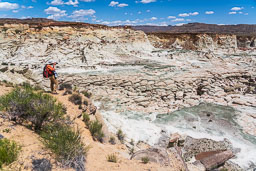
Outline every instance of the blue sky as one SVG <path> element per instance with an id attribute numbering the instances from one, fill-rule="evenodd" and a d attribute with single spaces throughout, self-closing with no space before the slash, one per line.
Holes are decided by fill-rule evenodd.
<path id="1" fill-rule="evenodd" d="M 75 0 L 0 0 L 0 18 L 29 18 L 34 17 L 46 18 L 64 21 L 78 21 L 110 25 L 121 25 L 125 24 L 130 25 L 181 25 L 185 23 L 198 22 L 217 24 L 256 24 L 256 0 L 136 0 Z"/>

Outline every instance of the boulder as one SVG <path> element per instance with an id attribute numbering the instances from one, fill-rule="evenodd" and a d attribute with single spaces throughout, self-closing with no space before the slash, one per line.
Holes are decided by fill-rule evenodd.
<path id="1" fill-rule="evenodd" d="M 149 161 L 153 162 L 158 163 L 162 166 L 170 166 L 170 163 L 169 156 L 165 148 L 157 147 L 152 147 L 147 149 L 138 151 L 134 153 L 131 157 L 131 159 L 136 160 L 140 160 L 144 157 L 148 157 L 149 159 Z"/>
<path id="2" fill-rule="evenodd" d="M 205 166 L 206 170 L 211 170 L 218 167 L 219 166 L 223 164 L 228 160 L 234 156 L 233 152 L 230 150 L 226 150 L 228 151 L 225 151 L 217 153 L 201 158 L 201 163 Z"/>

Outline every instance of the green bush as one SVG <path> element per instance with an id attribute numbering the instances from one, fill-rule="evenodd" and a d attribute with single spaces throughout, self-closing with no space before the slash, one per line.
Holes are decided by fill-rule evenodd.
<path id="1" fill-rule="evenodd" d="M 69 101 L 70 101 L 76 105 L 81 105 L 82 103 L 82 96 L 78 94 L 73 94 L 69 97 Z"/>
<path id="2" fill-rule="evenodd" d="M 93 94 L 87 91 L 83 91 L 81 92 L 85 97 L 90 98 L 91 98 L 92 95 Z"/>
<path id="3" fill-rule="evenodd" d="M 91 134 L 95 140 L 97 140 L 101 142 L 103 142 L 104 133 L 102 131 L 102 125 L 99 121 L 95 120 L 97 121 L 90 122 L 89 127 L 89 131 L 90 129 Z"/>
<path id="4" fill-rule="evenodd" d="M 117 156 L 115 154 L 111 154 L 107 156 L 107 160 L 108 162 L 112 162 L 117 163 Z"/>
<path id="5" fill-rule="evenodd" d="M 111 136 L 109 140 L 109 144 L 110 143 L 113 145 L 117 144 L 116 143 L 115 137 Z"/>
<path id="6" fill-rule="evenodd" d="M 147 164 L 149 162 L 149 158 L 147 157 L 142 157 L 141 159 L 142 163 Z"/>
<path id="7" fill-rule="evenodd" d="M 43 141 L 47 148 L 48 148 L 53 152 L 55 153 L 56 157 L 56 159 L 60 162 L 65 166 L 72 167 L 76 169 L 79 169 L 84 170 L 84 166 L 86 153 L 88 151 L 88 147 L 84 147 L 84 145 L 81 140 L 81 138 L 78 131 L 73 131 L 70 127 L 70 126 L 58 123 L 53 124 L 47 126 L 40 134 L 43 139 Z"/>
<path id="8" fill-rule="evenodd" d="M 121 143 L 124 143 L 125 134 L 123 133 L 121 129 L 120 128 L 117 132 L 117 134 L 116 134 Z"/>
<path id="9" fill-rule="evenodd" d="M 47 94 L 43 94 L 42 92 L 34 92 L 32 88 L 29 86 L 22 88 L 15 88 L 13 91 L 8 94 L 4 96 L 0 97 L 0 110 L 4 110 L 7 111 L 10 116 L 14 121 L 23 123 L 22 122 L 25 120 L 31 122 L 32 126 L 33 127 L 35 131 L 39 131 L 42 127 L 44 125 L 50 122 L 53 122 L 61 118 L 66 113 L 65 108 L 62 104 L 58 103 L 56 103 L 56 99 L 55 99 L 51 96 Z"/>
<path id="10" fill-rule="evenodd" d="M 17 160 L 18 155 L 20 151 L 20 147 L 13 141 L 11 141 L 7 139 L 3 138 L 5 139 L 0 139 L 0 170 L 4 164 L 7 165 L 11 164 L 13 161 Z"/>
<path id="11" fill-rule="evenodd" d="M 85 113 L 83 113 L 82 117 L 83 115 L 83 120 L 87 127 L 89 127 L 90 122 L 90 118 L 89 114 Z"/>

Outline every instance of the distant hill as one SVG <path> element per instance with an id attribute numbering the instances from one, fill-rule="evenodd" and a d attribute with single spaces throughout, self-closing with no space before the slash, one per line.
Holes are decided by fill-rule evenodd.
<path id="1" fill-rule="evenodd" d="M 210 33 L 227 34 L 246 35 L 256 35 L 256 25 L 239 24 L 237 25 L 218 25 L 214 24 L 194 23 L 190 23 L 180 26 L 132 26 L 133 29 L 137 30 L 141 30 L 147 33 L 195 33 Z"/>

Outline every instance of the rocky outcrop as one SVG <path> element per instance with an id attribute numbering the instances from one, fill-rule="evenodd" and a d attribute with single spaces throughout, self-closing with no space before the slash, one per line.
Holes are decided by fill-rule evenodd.
<path id="1" fill-rule="evenodd" d="M 220 34 L 188 33 L 149 33 L 148 35 L 150 40 L 155 47 L 160 48 L 164 48 L 168 49 L 173 48 L 182 48 L 188 50 L 198 50 L 215 51 L 220 50 L 224 51 L 228 53 L 235 52 L 238 46 L 237 45 L 237 39 L 236 35 L 226 34 Z"/>

